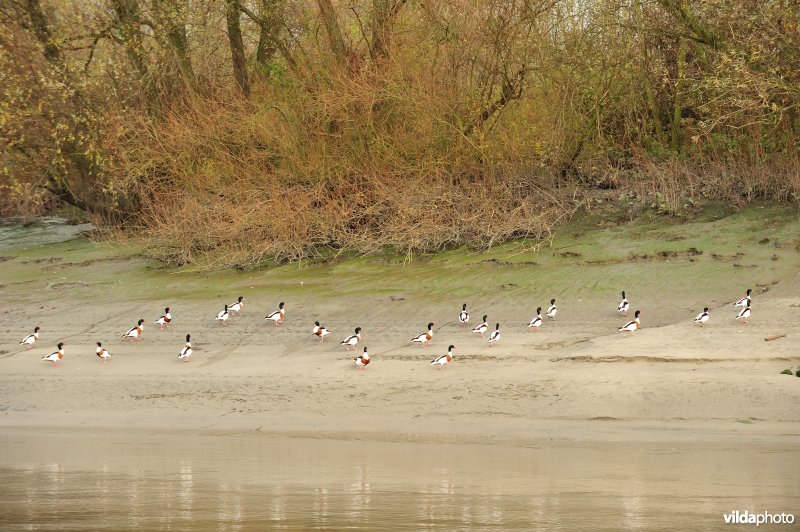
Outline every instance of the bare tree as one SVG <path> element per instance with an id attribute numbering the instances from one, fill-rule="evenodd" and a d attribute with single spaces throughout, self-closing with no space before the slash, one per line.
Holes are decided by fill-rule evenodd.
<path id="1" fill-rule="evenodd" d="M 394 22 L 402 7 L 406 4 L 406 0 L 373 0 L 372 36 L 371 49 L 371 55 L 374 60 L 378 61 L 387 57 L 389 53 L 389 49 L 393 31 Z"/>
<path id="2" fill-rule="evenodd" d="M 317 0 L 321 15 L 326 31 L 332 52 L 336 61 L 342 68 L 346 68 L 348 64 L 347 52 L 347 48 L 344 41 L 336 13 L 330 0 Z"/>
<path id="3" fill-rule="evenodd" d="M 250 84 L 248 76 L 244 46 L 242 36 L 240 20 L 240 10 L 238 0 L 226 0 L 225 6 L 227 30 L 235 79 L 237 84 L 244 95 L 249 97 L 250 91 Z"/>

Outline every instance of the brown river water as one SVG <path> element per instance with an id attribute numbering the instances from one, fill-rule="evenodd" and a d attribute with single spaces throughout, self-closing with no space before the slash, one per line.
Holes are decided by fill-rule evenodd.
<path id="1" fill-rule="evenodd" d="M 755 512 L 792 512 L 800 518 L 800 465 L 797 447 L 723 444 L 546 443 L 523 446 L 330 440 L 251 434 L 198 435 L 194 433 L 46 431 L 3 428 L 0 432 L 0 529 L 5 530 L 222 530 L 351 528 L 358 529 L 514 529 L 583 531 L 606 530 L 756 530 L 754 525 L 724 525 L 723 514 L 735 510 Z M 761 530 L 797 530 L 798 524 L 757 528 Z"/>

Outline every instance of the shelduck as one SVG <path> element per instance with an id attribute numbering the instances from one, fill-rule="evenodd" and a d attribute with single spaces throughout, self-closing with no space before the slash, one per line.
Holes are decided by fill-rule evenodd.
<path id="1" fill-rule="evenodd" d="M 232 304 L 228 305 L 229 312 L 233 312 L 239 315 L 242 313 L 244 305 L 244 297 L 239 295 L 237 302 Z"/>
<path id="2" fill-rule="evenodd" d="M 57 344 L 57 350 L 54 352 L 42 358 L 42 360 L 52 362 L 52 367 L 56 367 L 59 361 L 64 357 L 64 351 L 63 347 L 65 343 L 61 342 Z"/>
<path id="3" fill-rule="evenodd" d="M 318 341 L 322 342 L 326 336 L 331 333 L 323 326 L 321 326 L 319 321 L 315 321 L 315 324 L 312 333 L 317 339 Z"/>
<path id="4" fill-rule="evenodd" d="M 274 311 L 265 317 L 265 319 L 274 321 L 276 326 L 280 325 L 285 315 L 285 306 L 283 302 L 280 302 L 278 310 Z"/>
<path id="5" fill-rule="evenodd" d="M 462 307 L 462 310 L 459 315 L 459 320 L 462 325 L 466 325 L 469 321 L 469 315 L 467 311 L 467 306 L 465 302 Z"/>
<path id="6" fill-rule="evenodd" d="M 495 343 L 496 343 L 500 340 L 500 336 L 499 323 L 496 324 L 496 329 L 491 333 L 488 341 L 490 346 Z"/>
<path id="7" fill-rule="evenodd" d="M 737 301 L 734 305 L 736 307 L 747 307 L 751 301 L 751 297 L 752 289 L 747 289 L 746 294 L 746 296 Z"/>
<path id="8" fill-rule="evenodd" d="M 627 317 L 628 312 L 629 308 L 629 303 L 626 297 L 626 295 L 625 291 L 622 291 L 621 296 L 622 294 L 622 299 L 618 306 L 618 312 L 622 314 L 623 316 Z"/>
<path id="9" fill-rule="evenodd" d="M 18 345 L 27 345 L 29 349 L 33 348 L 34 344 L 38 341 L 40 328 L 39 326 L 35 327 L 35 328 L 33 333 L 25 337 Z"/>
<path id="10" fill-rule="evenodd" d="M 439 366 L 439 370 L 443 369 L 449 366 L 449 364 L 453 359 L 453 353 L 454 345 L 450 345 L 446 354 L 438 357 L 434 359 L 431 363 L 432 366 L 437 365 Z"/>
<path id="11" fill-rule="evenodd" d="M 550 303 L 550 307 L 546 310 L 546 315 L 549 319 L 554 320 L 557 314 L 556 299 L 551 299 Z"/>
<path id="12" fill-rule="evenodd" d="M 736 317 L 736 319 L 741 320 L 742 323 L 745 324 L 747 323 L 747 319 L 751 316 L 751 307 L 750 302 L 751 301 L 747 300 L 745 308 L 740 311 Z"/>
<path id="13" fill-rule="evenodd" d="M 355 349 L 355 347 L 361 339 L 361 327 L 356 327 L 353 335 L 346 338 L 340 342 L 340 345 L 344 345 L 346 350 Z"/>
<path id="14" fill-rule="evenodd" d="M 366 369 L 366 367 L 370 362 L 370 358 L 366 347 L 364 347 L 363 353 L 359 356 L 354 358 L 355 366 L 359 369 Z"/>
<path id="15" fill-rule="evenodd" d="M 131 341 L 140 341 L 143 330 L 143 326 L 144 320 L 140 319 L 135 326 L 131 328 L 124 334 L 122 336 L 123 339 L 127 338 Z"/>
<path id="16" fill-rule="evenodd" d="M 225 326 L 227 321 L 229 317 L 229 308 L 227 304 L 226 304 L 223 311 L 220 311 L 217 315 L 215 319 L 221 322 L 222 325 Z"/>
<path id="17" fill-rule="evenodd" d="M 192 355 L 192 347 L 190 338 L 190 334 L 187 334 L 185 340 L 185 344 L 178 354 L 178 358 L 183 360 L 185 362 L 189 362 L 190 358 Z"/>
<path id="18" fill-rule="evenodd" d="M 101 364 L 106 364 L 107 360 L 112 356 L 107 350 L 102 347 L 102 343 L 98 341 L 96 344 L 97 345 L 96 350 L 96 354 L 101 360 Z"/>
<path id="19" fill-rule="evenodd" d="M 528 325 L 529 329 L 534 330 L 538 330 L 541 326 L 543 322 L 541 314 L 542 308 L 538 306 L 537 311 L 537 316 L 532 319 Z"/>
<path id="20" fill-rule="evenodd" d="M 155 321 L 155 324 L 159 325 L 162 332 L 165 327 L 169 327 L 172 319 L 169 306 L 164 310 L 164 314 L 159 319 Z"/>
<path id="21" fill-rule="evenodd" d="M 705 307 L 703 311 L 704 312 L 699 313 L 694 320 L 695 321 L 693 322 L 698 324 L 702 327 L 704 327 L 704 324 L 708 321 L 709 317 L 709 308 Z"/>
<path id="22" fill-rule="evenodd" d="M 434 323 L 429 323 L 427 326 L 427 331 L 422 333 L 411 339 L 412 343 L 419 343 L 423 348 L 426 343 L 430 343 L 432 336 L 432 328 L 434 325 Z"/>
<path id="23" fill-rule="evenodd" d="M 636 309 L 634 320 L 630 321 L 618 329 L 618 332 L 627 332 L 628 336 L 635 335 L 635 331 L 639 328 L 641 328 L 641 325 L 639 317 L 640 315 L 640 311 Z"/>
<path id="24" fill-rule="evenodd" d="M 487 320 L 488 316 L 484 315 L 482 319 L 482 323 L 472 329 L 473 334 L 474 333 L 480 334 L 482 338 L 488 330 L 488 324 Z"/>

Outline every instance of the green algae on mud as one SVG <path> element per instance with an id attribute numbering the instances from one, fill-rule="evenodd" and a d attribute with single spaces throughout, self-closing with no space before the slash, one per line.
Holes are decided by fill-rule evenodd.
<path id="1" fill-rule="evenodd" d="M 602 212 L 587 214 L 557 228 L 550 241 L 518 241 L 501 244 L 480 253 L 462 247 L 406 263 L 404 256 L 383 253 L 327 263 L 296 263 L 250 271 L 195 272 L 192 267 L 167 268 L 142 256 L 134 243 L 119 244 L 106 240 L 93 241 L 85 237 L 30 246 L 18 236 L 26 228 L 14 227 L 16 238 L 4 245 L 0 281 L 8 298 L 25 300 L 29 290 L 50 290 L 59 297 L 92 298 L 111 292 L 117 297 L 135 300 L 158 298 L 229 298 L 234 295 L 268 293 L 283 297 L 312 293 L 320 299 L 346 296 L 423 298 L 433 302 L 465 297 L 592 296 L 612 294 L 624 288 L 644 297 L 655 297 L 667 290 L 673 296 L 690 293 L 705 297 L 733 285 L 768 285 L 796 273 L 800 264 L 800 217 L 796 208 L 754 206 L 731 213 L 712 205 L 700 210 L 692 220 L 674 224 L 662 217 L 621 220 Z"/>

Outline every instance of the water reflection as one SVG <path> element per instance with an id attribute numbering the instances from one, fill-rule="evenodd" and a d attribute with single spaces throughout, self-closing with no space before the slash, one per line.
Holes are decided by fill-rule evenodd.
<path id="1" fill-rule="evenodd" d="M 59 434 L 60 448 L 53 453 L 51 435 L 0 434 L 0 528 L 11 530 L 32 527 L 86 529 L 152 528 L 234 530 L 280 526 L 303 529 L 314 528 L 519 528 L 538 530 L 628 530 L 721 527 L 722 513 L 737 509 L 788 511 L 800 507 L 800 469 L 785 467 L 795 459 L 794 449 L 753 447 L 732 449 L 691 446 L 675 450 L 616 444 L 602 446 L 532 449 L 471 445 L 420 445 L 245 437 L 126 436 L 122 442 L 111 436 Z"/>

